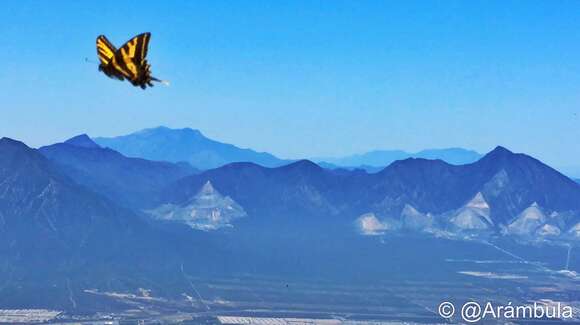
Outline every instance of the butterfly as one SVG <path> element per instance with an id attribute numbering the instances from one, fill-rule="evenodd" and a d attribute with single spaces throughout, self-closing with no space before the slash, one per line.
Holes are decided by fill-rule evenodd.
<path id="1" fill-rule="evenodd" d="M 99 70 L 111 78 L 117 79 L 122 81 L 126 79 L 130 81 L 134 86 L 138 86 L 144 89 L 148 86 L 153 87 L 152 81 L 167 83 L 152 76 L 151 77 L 150 66 L 146 59 L 151 34 L 147 32 L 136 36 L 131 39 L 118 49 L 103 35 L 98 36 L 96 40 L 97 52 L 100 61 Z"/>

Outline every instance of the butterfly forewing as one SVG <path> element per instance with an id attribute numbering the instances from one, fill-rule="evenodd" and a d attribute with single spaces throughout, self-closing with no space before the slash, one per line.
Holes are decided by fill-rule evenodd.
<path id="1" fill-rule="evenodd" d="M 129 79 L 134 80 L 139 78 L 141 73 L 145 72 L 144 68 L 148 45 L 150 37 L 150 33 L 143 33 L 133 38 L 124 44 L 115 54 L 114 61 L 118 64 L 120 69 L 127 73 Z"/>
<path id="2" fill-rule="evenodd" d="M 117 50 L 108 40 L 104 35 L 100 35 L 97 39 L 96 44 L 97 42 L 97 52 L 99 59 L 103 65 L 108 65 L 111 60 L 114 56 Z"/>

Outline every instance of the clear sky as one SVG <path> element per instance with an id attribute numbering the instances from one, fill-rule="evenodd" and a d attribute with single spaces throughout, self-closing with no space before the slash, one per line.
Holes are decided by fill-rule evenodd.
<path id="1" fill-rule="evenodd" d="M 580 1 L 223 1 L 11 1 L 2 2 L 0 12 L 0 136 L 8 136 L 38 147 L 81 133 L 97 136 L 118 135 L 157 125 L 195 128 L 214 139 L 269 152 L 287 158 L 352 154 L 374 149 L 416 149 L 458 146 L 485 152 L 500 144 L 519 152 L 526 152 L 557 166 L 580 165 Z M 125 82 L 112 81 L 97 71 L 97 65 L 85 62 L 85 57 L 96 60 L 95 37 L 104 33 L 117 47 L 137 33 L 152 32 L 149 55 L 153 75 L 171 81 L 171 87 L 158 86 L 144 91 Z"/>

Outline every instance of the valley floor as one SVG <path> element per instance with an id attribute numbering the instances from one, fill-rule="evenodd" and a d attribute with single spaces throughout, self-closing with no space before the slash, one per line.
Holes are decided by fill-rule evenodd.
<path id="1" fill-rule="evenodd" d="M 74 309 L 52 315 L 52 322 L 86 322 L 90 324 L 113 322 L 179 323 L 194 324 L 353 324 L 416 323 L 429 324 L 446 322 L 438 313 L 438 305 L 447 300 L 458 306 L 467 301 L 485 303 L 522 305 L 538 302 L 549 304 L 560 302 L 573 308 L 576 321 L 580 321 L 580 277 L 573 271 L 562 271 L 559 267 L 560 259 L 548 260 L 537 254 L 541 249 L 528 248 L 524 251 L 518 245 L 474 243 L 437 239 L 417 241 L 412 246 L 406 238 L 371 238 L 369 244 L 380 248 L 381 255 L 366 259 L 377 272 L 366 272 L 364 267 L 359 274 L 345 267 L 354 261 L 347 258 L 344 262 L 346 278 L 334 277 L 342 271 L 339 267 L 331 274 L 312 266 L 311 276 L 304 272 L 298 276 L 252 273 L 208 276 L 195 276 L 185 268 L 177 275 L 186 278 L 188 286 L 179 297 L 157 297 L 144 288 L 137 292 L 111 292 L 94 289 L 84 290 L 82 296 L 103 298 L 123 307 L 116 312 L 87 315 L 75 315 Z M 8 313 L 0 311 L 0 323 L 16 323 L 16 319 L 1 318 Z M 461 323 L 461 318 L 455 317 L 449 321 Z M 549 256 L 566 255 L 564 251 Z M 23 321 L 35 313 L 22 316 Z"/>

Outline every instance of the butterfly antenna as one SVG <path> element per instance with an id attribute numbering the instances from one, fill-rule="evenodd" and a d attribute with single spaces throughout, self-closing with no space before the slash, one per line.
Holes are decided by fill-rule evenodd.
<path id="1" fill-rule="evenodd" d="M 94 61 L 89 59 L 86 57 L 85 58 L 85 62 L 93 64 L 94 64 L 98 63 Z"/>
<path id="2" fill-rule="evenodd" d="M 166 80 L 162 80 L 152 77 L 151 80 L 154 81 L 158 82 L 166 86 L 170 86 L 170 82 Z"/>

